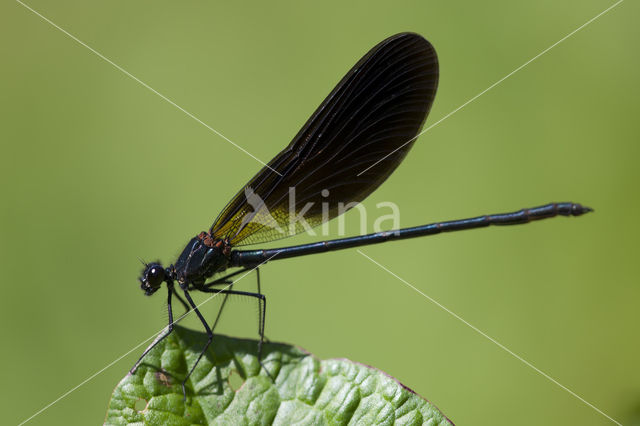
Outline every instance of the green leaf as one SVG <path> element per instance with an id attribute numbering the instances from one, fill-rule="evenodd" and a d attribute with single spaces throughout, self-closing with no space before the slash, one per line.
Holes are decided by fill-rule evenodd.
<path id="1" fill-rule="evenodd" d="M 433 405 L 379 370 L 344 359 L 319 360 L 297 347 L 278 343 L 265 343 L 263 350 L 263 362 L 276 382 L 261 367 L 257 357 L 257 341 L 215 335 L 211 346 L 194 371 L 187 384 L 187 399 L 184 403 L 181 382 L 195 362 L 207 339 L 207 334 L 176 326 L 174 332 L 147 355 L 135 374 L 127 374 L 113 392 L 105 421 L 109 425 L 150 424 L 176 425 L 211 424 L 257 425 L 322 424 L 332 425 L 351 424 L 452 425 L 450 421 Z"/>

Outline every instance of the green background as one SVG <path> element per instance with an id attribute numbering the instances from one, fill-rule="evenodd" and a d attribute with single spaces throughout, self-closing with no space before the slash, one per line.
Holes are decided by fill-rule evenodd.
<path id="1" fill-rule="evenodd" d="M 578 201 L 594 207 L 597 213 L 578 219 L 557 219 L 524 226 L 474 231 L 367 247 L 363 252 L 625 425 L 640 423 L 638 240 L 639 180 L 638 4 L 628 0 L 423 135 L 395 174 L 366 201 L 372 225 L 377 202 L 392 201 L 400 205 L 402 226 L 511 210 L 554 201 Z M 166 321 L 164 293 L 146 299 L 138 288 L 139 257 L 172 263 L 189 238 L 208 227 L 231 196 L 261 165 L 19 4 L 9 0 L 0 6 L 1 219 L 0 223 L 2 366 L 1 423 L 21 422 L 161 329 Z M 373 45 L 397 31 L 416 31 L 430 40 L 438 51 L 441 67 L 440 87 L 428 123 L 435 122 L 614 3 L 606 1 L 534 2 L 236 2 L 115 1 L 107 2 L 32 0 L 29 5 L 265 162 L 283 148 L 342 75 Z M 263 287 L 268 299 L 267 334 L 271 340 L 295 343 L 324 358 L 345 357 L 381 368 L 430 400 L 458 425 L 601 425 L 614 424 L 353 250 L 271 263 L 262 269 Z M 141 346 L 32 420 L 30 424 L 96 424 L 102 422 L 111 391 L 141 353 Z M 232 301 L 219 332 L 255 337 L 256 304 L 240 299 Z M 238 283 L 239 289 L 254 289 L 253 277 Z M 217 308 L 212 301 L 203 310 L 212 318 Z M 315 241 L 302 235 L 286 243 Z M 357 232 L 357 213 L 347 220 Z M 192 318 L 183 324 L 198 327 Z"/>

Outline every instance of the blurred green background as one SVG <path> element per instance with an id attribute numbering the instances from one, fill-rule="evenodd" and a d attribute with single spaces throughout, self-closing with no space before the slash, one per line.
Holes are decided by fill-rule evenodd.
<path id="1" fill-rule="evenodd" d="M 554 201 L 578 201 L 594 207 L 597 213 L 578 219 L 557 219 L 524 226 L 474 231 L 367 247 L 364 252 L 624 425 L 640 424 L 638 240 L 639 176 L 638 3 L 626 1 L 421 137 L 400 169 L 364 203 L 373 214 L 377 202 L 392 201 L 400 205 L 402 226 L 511 210 Z M 165 294 L 145 299 L 138 287 L 139 257 L 171 263 L 189 238 L 208 227 L 228 200 L 261 165 L 16 2 L 0 5 L 1 176 L 0 256 L 2 268 L 2 372 L 1 423 L 14 424 L 24 420 L 161 329 L 166 322 Z M 273 2 L 56 1 L 31 0 L 29 5 L 265 162 L 284 147 L 339 79 L 367 50 L 386 37 L 401 31 L 416 31 L 434 43 L 442 66 L 439 91 L 427 124 L 435 122 L 612 4 L 608 1 L 470 2 Z M 345 357 L 381 368 L 427 398 L 459 425 L 607 425 L 610 421 L 352 250 L 273 263 L 262 268 L 263 288 L 268 298 L 267 337 L 297 344 L 322 357 Z M 101 424 L 111 392 L 143 350 L 141 346 L 32 420 L 30 424 Z M 219 333 L 255 337 L 256 305 L 240 298 L 230 303 Z M 253 277 L 238 283 L 240 289 L 254 289 Z M 203 309 L 210 318 L 216 313 L 213 301 Z M 302 236 L 285 241 L 292 244 L 315 240 Z M 357 233 L 357 212 L 347 221 Z"/>

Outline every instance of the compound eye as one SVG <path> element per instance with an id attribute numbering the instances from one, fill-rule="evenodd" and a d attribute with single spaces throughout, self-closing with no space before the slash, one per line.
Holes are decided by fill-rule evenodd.
<path id="1" fill-rule="evenodd" d="M 147 277 L 147 281 L 151 287 L 157 288 L 160 287 L 164 279 L 164 270 L 159 266 L 153 266 L 148 270 Z"/>

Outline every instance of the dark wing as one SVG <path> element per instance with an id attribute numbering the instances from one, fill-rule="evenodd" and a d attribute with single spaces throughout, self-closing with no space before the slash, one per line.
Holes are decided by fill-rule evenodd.
<path id="1" fill-rule="evenodd" d="M 438 64 L 435 50 L 429 42 L 419 35 L 411 33 L 401 33 L 388 38 L 369 51 L 345 76 L 314 113 L 288 146 L 242 188 L 225 208 L 209 230 L 217 238 L 228 238 L 232 245 L 245 245 L 279 239 L 305 230 L 305 224 L 294 219 L 301 214 L 310 228 L 344 213 L 345 209 L 340 206 L 352 206 L 363 200 L 390 176 L 409 151 L 426 118 L 435 96 L 438 80 Z M 271 171 L 276 169 L 282 176 Z"/>

